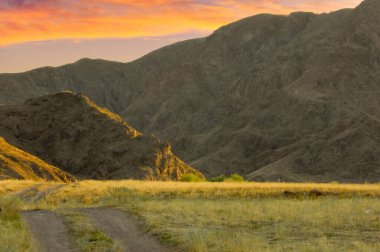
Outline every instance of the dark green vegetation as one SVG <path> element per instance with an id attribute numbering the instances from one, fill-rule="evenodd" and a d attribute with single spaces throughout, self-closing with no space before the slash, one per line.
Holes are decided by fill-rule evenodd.
<path id="1" fill-rule="evenodd" d="M 244 176 L 242 176 L 238 174 L 233 174 L 229 176 L 221 175 L 217 176 L 210 179 L 208 180 L 211 182 L 243 182 L 245 181 L 243 177 Z"/>
<path id="2" fill-rule="evenodd" d="M 205 181 L 204 177 L 201 177 L 196 174 L 192 173 L 190 173 L 185 175 L 184 174 L 181 178 L 181 181 L 184 182 L 203 182 Z"/>
<path id="3" fill-rule="evenodd" d="M 380 99 L 380 74 L 379 70 L 380 46 L 380 0 L 365 0 L 357 9 L 346 9 L 328 14 L 294 13 L 288 16 L 279 16 L 264 14 L 247 18 L 219 29 L 209 37 L 178 43 L 153 52 L 138 60 L 125 64 L 100 60 L 84 59 L 72 64 L 56 68 L 43 68 L 24 73 L 0 75 L 0 104 L 20 104 L 29 98 L 64 90 L 70 90 L 83 93 L 100 105 L 119 114 L 135 127 L 148 135 L 152 133 L 164 141 L 170 141 L 176 155 L 192 166 L 199 169 L 209 177 L 236 172 L 251 180 L 370 182 L 378 182 L 380 178 Z"/>

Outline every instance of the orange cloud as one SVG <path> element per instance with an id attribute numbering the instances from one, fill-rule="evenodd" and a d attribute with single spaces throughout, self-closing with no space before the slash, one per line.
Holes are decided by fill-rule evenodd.
<path id="1" fill-rule="evenodd" d="M 281 14 L 302 10 L 320 12 L 329 11 L 345 7 L 355 7 L 361 0 L 249 0 L 151 0 L 144 1 L 139 0 L 0 0 L 0 45 L 6 45 L 23 42 L 55 39 L 80 38 L 98 38 L 117 37 L 124 38 L 142 36 L 158 36 L 184 32 L 190 30 L 211 31 L 225 24 L 241 18 L 263 12 Z"/>

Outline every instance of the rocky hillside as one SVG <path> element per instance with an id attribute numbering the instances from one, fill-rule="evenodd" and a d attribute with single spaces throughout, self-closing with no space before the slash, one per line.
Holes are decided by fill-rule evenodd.
<path id="1" fill-rule="evenodd" d="M 56 167 L 48 164 L 42 160 L 13 146 L 8 143 L 2 138 L 0 136 L 0 180 L 5 179 L 15 179 L 40 180 L 50 180 L 60 182 L 72 182 L 76 180 L 74 177 L 67 173 L 62 171 Z"/>
<path id="2" fill-rule="evenodd" d="M 147 134 L 151 133 L 173 144 L 174 152 L 189 164 L 199 169 L 208 176 L 238 172 L 253 180 L 319 181 L 370 182 L 380 182 L 380 102 L 378 98 L 380 93 L 380 0 L 365 0 L 356 9 L 346 9 L 327 14 L 293 13 L 288 16 L 279 16 L 263 14 L 244 19 L 221 28 L 208 37 L 179 43 L 155 51 L 136 61 L 125 64 L 87 59 L 58 68 L 44 68 L 25 73 L 0 75 L 0 103 L 17 104 L 28 98 L 62 90 L 71 90 L 84 93 L 99 104 L 119 114 L 135 127 Z"/>
<path id="3" fill-rule="evenodd" d="M 127 178 L 142 179 L 146 178 L 163 180 L 180 179 L 183 174 L 192 173 L 201 174 L 172 154 L 170 144 L 162 143 L 153 136 L 146 136 L 135 130 L 118 116 L 103 108 L 97 106 L 86 97 L 68 92 L 63 92 L 28 100 L 24 105 L 8 106 L 0 106 L 0 135 L 4 136 L 10 143 L 80 178 L 107 179 L 123 179 Z"/>

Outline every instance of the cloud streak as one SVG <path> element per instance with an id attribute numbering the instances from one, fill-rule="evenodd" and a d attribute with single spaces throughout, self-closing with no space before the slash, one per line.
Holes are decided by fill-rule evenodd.
<path id="1" fill-rule="evenodd" d="M 138 0 L 1 0 L 0 5 L 0 45 L 7 45 L 24 42 L 57 39 L 96 38 L 109 38 L 113 37 L 126 38 L 144 36 L 161 36 L 195 30 L 203 32 L 214 30 L 220 26 L 244 17 L 263 12 L 281 14 L 302 10 L 318 12 L 325 12 L 341 8 L 356 6 L 361 0 L 231 0 L 148 0 L 144 1 Z"/>

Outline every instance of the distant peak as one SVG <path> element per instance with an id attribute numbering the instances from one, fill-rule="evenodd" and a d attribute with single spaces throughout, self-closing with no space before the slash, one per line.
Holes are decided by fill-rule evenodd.
<path id="1" fill-rule="evenodd" d="M 93 61 L 93 59 L 87 58 L 83 58 L 79 60 L 74 63 L 74 64 L 77 63 L 84 63 L 88 62 Z"/>
<path id="2" fill-rule="evenodd" d="M 357 8 L 361 8 L 374 7 L 380 7 L 380 0 L 363 0 L 359 5 Z"/>
<path id="3" fill-rule="evenodd" d="M 358 7 L 356 7 L 355 11 L 365 15 L 368 16 L 374 16 L 380 17 L 380 0 L 365 0 L 361 2 Z"/>

